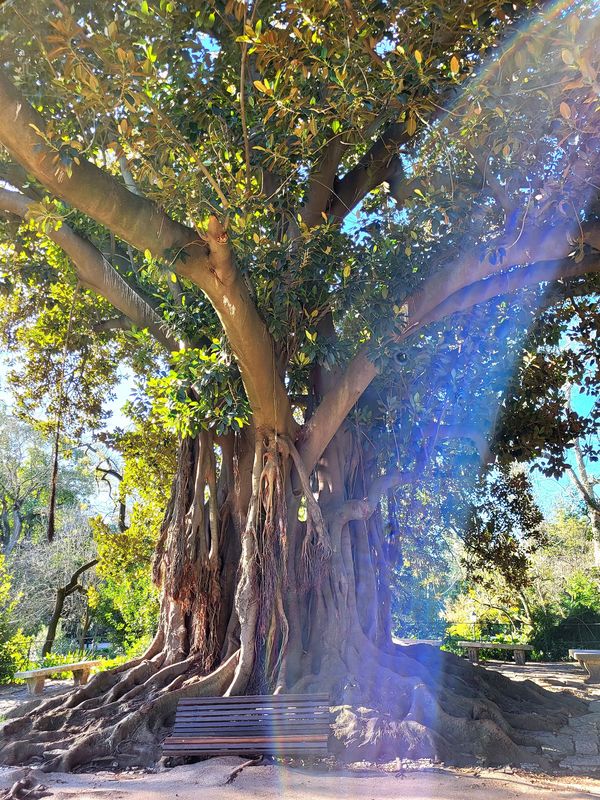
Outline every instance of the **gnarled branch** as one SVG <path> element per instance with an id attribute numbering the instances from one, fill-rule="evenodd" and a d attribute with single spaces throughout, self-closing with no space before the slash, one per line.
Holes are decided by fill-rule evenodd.
<path id="1" fill-rule="evenodd" d="M 466 310 L 478 304 L 532 285 L 575 277 L 600 271 L 600 255 L 588 255 L 581 262 L 566 259 L 532 264 L 526 267 L 475 282 L 447 297 L 429 312 L 414 320 L 398 339 L 405 341 L 428 323 L 440 320 L 455 313 Z M 368 356 L 368 346 L 364 345 L 350 362 L 336 385 L 323 398 L 319 406 L 302 431 L 302 440 L 299 448 L 308 472 L 312 470 L 318 459 L 335 434 L 339 426 L 367 387 L 378 373 L 377 369 Z M 407 305 L 414 308 L 414 299 L 409 298 Z"/>

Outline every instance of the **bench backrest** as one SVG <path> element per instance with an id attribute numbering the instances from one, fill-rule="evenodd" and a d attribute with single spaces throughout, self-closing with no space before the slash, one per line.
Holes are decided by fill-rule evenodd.
<path id="1" fill-rule="evenodd" d="M 170 740 L 201 739 L 203 751 L 224 751 L 223 739 L 239 739 L 239 746 L 229 741 L 227 745 L 227 750 L 246 749 L 252 738 L 276 740 L 280 737 L 295 737 L 295 749 L 302 750 L 303 742 L 299 740 L 306 735 L 306 748 L 315 749 L 314 736 L 328 734 L 331 719 L 328 694 L 308 695 L 290 695 L 184 698 L 179 701 L 174 727 L 170 738 L 165 742 L 167 746 Z"/>

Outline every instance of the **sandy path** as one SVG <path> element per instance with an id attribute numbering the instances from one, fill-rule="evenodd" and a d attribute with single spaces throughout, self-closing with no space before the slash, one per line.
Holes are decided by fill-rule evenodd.
<path id="1" fill-rule="evenodd" d="M 600 796 L 600 781 L 575 778 L 547 779 L 536 776 L 488 771 L 480 774 L 465 771 L 435 770 L 408 773 L 399 778 L 392 774 L 372 772 L 351 775 L 342 773 L 318 773 L 274 765 L 251 767 L 244 770 L 230 786 L 224 784 L 231 769 L 243 762 L 236 758 L 217 758 L 205 762 L 180 767 L 153 774 L 138 775 L 101 773 L 76 775 L 34 773 L 35 780 L 46 785 L 53 800 L 344 800 L 484 800 L 511 800 L 522 798 L 533 800 L 573 800 Z M 6 770 L 0 773 L 0 788 L 8 787 L 18 777 L 24 774 L 24 770 Z"/>

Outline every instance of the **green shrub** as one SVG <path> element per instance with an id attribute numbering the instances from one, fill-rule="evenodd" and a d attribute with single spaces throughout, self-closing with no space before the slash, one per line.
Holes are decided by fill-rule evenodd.
<path id="1" fill-rule="evenodd" d="M 573 648 L 592 649 L 600 649 L 600 614 L 596 608 L 579 607 L 578 612 L 562 619 L 555 614 L 538 612 L 535 616 L 534 634 L 531 639 L 531 643 L 542 659 L 551 661 L 566 660 L 568 656 L 568 650 Z"/>
<path id="2" fill-rule="evenodd" d="M 5 557 L 0 554 L 0 684 L 10 683 L 13 679 L 15 672 L 27 668 L 29 650 L 31 645 L 31 639 L 25 636 L 22 631 L 13 620 L 13 614 L 19 598 L 11 598 L 11 577 L 7 571 Z"/>
<path id="3" fill-rule="evenodd" d="M 533 616 L 534 628 L 531 643 L 542 659 L 555 661 L 568 659 L 568 650 L 573 648 L 592 649 L 600 649 L 600 587 L 595 575 L 579 570 L 569 576 L 556 603 L 549 609 L 545 608 L 535 609 Z"/>
<path id="4" fill-rule="evenodd" d="M 0 684 L 5 684 L 13 682 L 15 673 L 27 669 L 29 662 L 29 652 L 31 645 L 31 638 L 24 635 L 21 629 L 17 629 L 16 631 L 10 638 L 0 642 Z"/>

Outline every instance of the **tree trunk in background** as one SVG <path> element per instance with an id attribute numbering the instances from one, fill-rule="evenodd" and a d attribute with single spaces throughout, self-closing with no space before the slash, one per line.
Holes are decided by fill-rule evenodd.
<path id="1" fill-rule="evenodd" d="M 592 531 L 593 548 L 594 556 L 594 564 L 596 568 L 600 568 L 600 513 L 594 509 L 592 509 L 589 514 Z"/>
<path id="2" fill-rule="evenodd" d="M 41 654 L 42 659 L 51 652 L 56 635 L 57 629 L 62 613 L 66 596 L 64 587 L 57 588 L 54 607 L 49 623 L 45 641 L 42 647 Z"/>
<path id="3" fill-rule="evenodd" d="M 11 533 L 5 548 L 5 555 L 9 555 L 12 551 L 20 539 L 22 528 L 22 519 L 19 507 L 15 507 L 12 512 L 13 524 Z"/>
<path id="4" fill-rule="evenodd" d="M 41 653 L 42 658 L 46 656 L 51 651 L 56 635 L 58 624 L 64 607 L 65 599 L 76 591 L 85 591 L 82 586 L 78 583 L 80 576 L 90 569 L 98 563 L 98 559 L 93 559 L 79 567 L 72 575 L 66 585 L 57 588 L 55 602 L 46 637 Z"/>
<path id="5" fill-rule="evenodd" d="M 80 656 L 83 657 L 85 652 L 85 642 L 89 629 L 91 621 L 91 617 L 89 601 L 86 592 L 86 600 L 84 617 L 82 625 L 81 633 L 79 639 L 79 646 Z"/>

